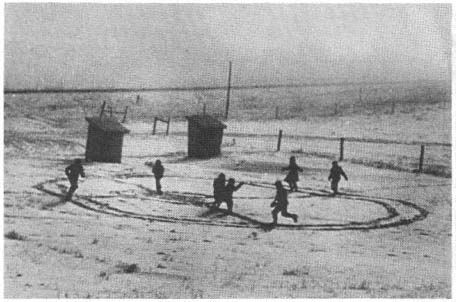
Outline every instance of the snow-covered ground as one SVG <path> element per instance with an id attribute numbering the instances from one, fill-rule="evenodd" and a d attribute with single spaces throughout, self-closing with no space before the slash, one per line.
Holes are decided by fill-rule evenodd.
<path id="1" fill-rule="evenodd" d="M 449 142 L 449 120 L 440 108 L 423 112 L 421 121 L 399 114 L 374 117 L 359 116 L 281 121 L 229 121 L 221 156 L 210 160 L 190 160 L 186 158 L 187 137 L 178 133 L 186 131 L 186 122 L 172 123 L 170 136 L 150 135 L 152 124 L 134 121 L 125 124 L 132 132 L 125 137 L 122 164 L 85 163 L 86 179 L 82 180 L 72 202 L 60 201 L 69 186 L 62 170 L 76 157 L 84 157 L 85 132 L 21 114 L 5 115 L 4 229 L 5 237 L 4 287 L 6 298 L 251 298 L 396 297 L 419 298 L 431 297 L 450 298 L 451 289 L 451 179 L 442 177 L 376 168 L 347 161 L 341 163 L 350 180 L 341 182 L 341 190 L 345 195 L 329 197 L 328 175 L 332 160 L 338 155 L 337 142 L 320 143 L 318 150 L 331 156 L 311 156 L 312 144 L 299 143 L 295 145 L 285 138 L 281 152 L 275 152 L 276 139 L 267 137 L 239 137 L 239 133 L 274 134 L 279 128 L 288 133 L 337 137 L 341 136 L 409 141 Z M 297 224 L 279 215 L 279 226 L 272 230 L 267 225 L 272 219 L 269 205 L 274 195 L 273 182 L 286 176 L 281 170 L 293 153 L 304 170 L 300 175 L 299 192 L 290 194 L 289 211 L 300 215 Z M 210 211 L 206 205 L 212 201 L 212 180 L 221 172 L 246 183 L 234 196 L 234 215 Z M 166 170 L 163 182 L 164 196 L 156 195 L 150 167 L 145 164 L 159 158 L 163 161 Z M 395 156 L 413 152 L 404 147 L 391 152 Z M 357 155 L 347 144 L 348 158 Z M 86 127 L 82 119 L 79 127 Z M 435 126 L 437 120 L 443 124 Z"/>

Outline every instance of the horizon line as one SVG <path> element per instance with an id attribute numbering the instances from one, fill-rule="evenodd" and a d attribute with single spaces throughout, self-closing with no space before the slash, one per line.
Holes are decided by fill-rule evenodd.
<path id="1" fill-rule="evenodd" d="M 22 88 L 18 89 L 14 88 L 4 88 L 4 94 L 21 94 L 44 93 L 79 93 L 102 92 L 108 93 L 123 92 L 143 92 L 174 91 L 191 91 L 214 90 L 223 90 L 228 88 L 228 86 L 195 86 L 191 87 L 166 87 L 144 88 L 137 88 L 133 87 L 129 88 L 125 87 L 118 88 L 106 87 L 82 88 Z M 376 82 L 372 81 L 350 82 L 330 82 L 326 83 L 276 84 L 246 85 L 238 85 L 230 86 L 230 88 L 239 90 L 244 89 L 274 88 L 310 87 L 315 86 L 319 87 L 330 86 L 357 85 L 388 84 L 415 83 L 422 82 L 435 82 L 435 80 L 429 80 L 421 79 L 423 80 L 381 81 Z"/>

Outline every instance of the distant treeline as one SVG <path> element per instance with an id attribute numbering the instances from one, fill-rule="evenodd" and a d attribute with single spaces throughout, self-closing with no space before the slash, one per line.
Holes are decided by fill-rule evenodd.
<path id="1" fill-rule="evenodd" d="M 34 88 L 16 89 L 4 88 L 4 94 L 23 94 L 46 93 L 106 93 L 129 92 L 147 92 L 180 91 L 193 91 L 216 90 L 228 89 L 228 86 L 196 86 L 192 87 L 171 87 L 149 88 L 44 88 L 40 89 Z M 401 84 L 422 83 L 423 81 L 393 81 L 389 82 L 335 82 L 317 83 L 295 84 L 276 84 L 254 85 L 237 85 L 231 86 L 231 89 L 259 89 L 282 88 L 311 87 L 339 86 L 356 85 L 384 85 Z"/>

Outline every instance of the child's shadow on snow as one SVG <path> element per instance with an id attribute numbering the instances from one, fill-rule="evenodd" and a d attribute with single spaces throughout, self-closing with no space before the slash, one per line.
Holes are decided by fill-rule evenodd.
<path id="1" fill-rule="evenodd" d="M 58 199 L 60 200 L 48 202 L 47 203 L 43 203 L 40 208 L 42 210 L 51 210 L 56 207 L 65 204 L 67 202 L 65 196 L 62 197 Z"/>

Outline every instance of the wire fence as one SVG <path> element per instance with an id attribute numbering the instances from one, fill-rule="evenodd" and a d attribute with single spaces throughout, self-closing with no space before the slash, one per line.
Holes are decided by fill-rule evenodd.
<path id="1" fill-rule="evenodd" d="M 449 94 L 445 87 L 424 86 L 420 87 L 399 85 L 359 85 L 311 87 L 244 89 L 232 89 L 229 119 L 262 120 L 287 120 L 294 119 L 305 120 L 309 117 L 347 115 L 358 114 L 363 115 L 376 114 L 381 115 L 428 110 L 426 106 L 437 106 L 445 111 L 450 107 Z M 153 124 L 157 117 L 165 121 L 184 120 L 185 116 L 204 112 L 217 117 L 224 117 L 226 90 L 220 89 L 204 91 L 180 91 L 101 93 L 12 94 L 5 96 L 5 117 L 18 114 L 47 122 L 57 127 L 76 129 L 81 133 L 85 131 L 84 116 L 99 115 L 103 102 L 107 114 L 117 115 L 119 120 L 134 121 L 142 121 Z M 409 171 L 417 171 L 451 178 L 451 144 L 427 143 L 416 142 L 408 143 L 375 139 L 357 139 L 353 137 L 345 137 L 343 144 L 343 160 L 375 167 Z M 279 146 L 281 151 L 337 160 L 341 158 L 341 137 L 294 136 L 284 133 Z M 276 151 L 278 146 L 278 134 L 254 135 L 239 132 L 225 135 L 226 148 L 234 150 L 242 144 L 242 149 L 258 152 Z M 237 144 L 232 143 L 233 139 L 237 140 Z"/>
<path id="2" fill-rule="evenodd" d="M 368 139 L 323 137 L 301 136 L 288 136 L 280 132 L 276 135 L 246 135 L 241 133 L 229 134 L 224 138 L 224 150 L 242 152 L 246 150 L 253 153 L 272 152 L 283 152 L 293 154 L 339 160 L 378 168 L 429 174 L 441 177 L 451 178 L 451 144 L 437 143 L 408 143 L 395 141 Z"/>

